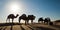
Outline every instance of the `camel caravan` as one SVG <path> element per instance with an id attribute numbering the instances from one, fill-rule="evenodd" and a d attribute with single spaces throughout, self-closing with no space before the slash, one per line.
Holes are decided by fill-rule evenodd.
<path id="1" fill-rule="evenodd" d="M 42 18 L 44 17 L 42 17 L 38 19 L 38 23 L 42 23 L 46 24 L 53 25 L 53 21 L 52 23 L 49 17 L 48 17 L 44 19 Z"/>
<path id="2" fill-rule="evenodd" d="M 31 20 L 31 24 L 33 24 L 33 19 L 34 21 L 36 17 L 34 15 L 30 15 L 26 16 L 26 14 L 22 14 L 20 17 L 18 14 L 15 16 L 13 15 L 15 14 L 12 14 L 8 15 L 6 22 L 6 24 L 8 19 L 9 23 L 11 18 L 12 20 L 12 24 L 14 20 L 14 18 L 17 18 L 19 16 L 19 19 L 18 20 L 20 24 L 21 20 L 22 18 L 25 22 L 25 24 L 28 24 L 29 20 Z M 48 24 L 52 25 L 53 24 L 50 19 L 49 17 L 48 17 L 44 19 L 42 18 L 44 17 L 42 17 L 38 19 L 38 23 L 43 22 L 41 23 Z"/>
<path id="3" fill-rule="evenodd" d="M 18 22 L 19 20 L 19 24 L 22 18 L 25 22 L 25 24 L 29 22 L 30 19 L 32 24 L 34 22 L 32 21 L 36 18 L 35 17 L 34 15 L 28 15 L 28 16 L 27 18 L 26 14 L 22 14 L 19 18 Z M 6 22 L 6 24 L 8 19 L 9 23 L 11 18 L 12 20 L 12 24 L 13 22 L 15 17 L 16 19 L 19 15 L 18 14 L 15 16 L 13 15 L 15 14 L 11 14 L 9 15 L 8 16 Z"/>

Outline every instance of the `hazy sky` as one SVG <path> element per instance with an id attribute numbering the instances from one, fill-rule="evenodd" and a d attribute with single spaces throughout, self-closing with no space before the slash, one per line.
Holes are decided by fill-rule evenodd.
<path id="1" fill-rule="evenodd" d="M 15 14 L 13 15 L 19 14 L 20 16 L 25 13 L 27 15 L 28 15 L 32 14 L 36 16 L 36 20 L 35 18 L 34 22 L 37 22 L 39 17 L 44 17 L 42 18 L 49 17 L 52 19 L 50 20 L 55 20 L 60 19 L 60 0 L 0 0 L 0 20 L 1 22 L 5 22 L 8 15 L 11 14 Z M 18 21 L 18 18 L 17 18 L 13 21 Z"/>

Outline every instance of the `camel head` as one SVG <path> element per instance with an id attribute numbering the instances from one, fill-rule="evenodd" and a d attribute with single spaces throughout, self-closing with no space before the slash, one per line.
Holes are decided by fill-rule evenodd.
<path id="1" fill-rule="evenodd" d="M 18 14 L 15 16 L 16 19 L 19 15 Z"/>

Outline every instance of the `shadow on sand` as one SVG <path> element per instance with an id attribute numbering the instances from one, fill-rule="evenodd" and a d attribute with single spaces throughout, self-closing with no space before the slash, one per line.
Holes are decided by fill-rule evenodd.
<path id="1" fill-rule="evenodd" d="M 20 24 L 21 29 L 24 30 L 26 30 L 21 26 Z"/>
<path id="2" fill-rule="evenodd" d="M 13 30 L 13 26 L 16 25 L 20 25 L 17 23 L 0 23 L 0 30 L 7 30 L 5 29 L 9 27 L 6 26 L 11 26 L 10 29 L 11 30 Z"/>
<path id="3" fill-rule="evenodd" d="M 0 30 L 4 30 L 8 27 L 1 27 Z"/>
<path id="4" fill-rule="evenodd" d="M 54 29 L 48 28 L 46 27 L 37 27 L 36 26 L 37 30 L 56 30 Z"/>
<path id="5" fill-rule="evenodd" d="M 13 24 L 11 24 L 11 26 L 10 30 L 13 30 Z"/>
<path id="6" fill-rule="evenodd" d="M 23 30 L 25 30 L 21 25 L 23 25 L 25 24 L 13 23 L 0 23 L 0 30 L 5 30 L 9 27 L 6 26 L 11 26 L 10 29 L 11 30 L 13 30 L 13 26 L 16 25 L 20 25 L 21 28 Z M 30 26 L 25 25 L 29 28 L 33 30 L 35 29 L 33 28 L 36 28 L 36 30 L 54 30 L 56 29 L 46 27 L 34 27 L 33 25 L 28 25 Z M 53 26 L 56 27 L 60 28 L 60 26 L 55 26 L 57 25 Z"/>

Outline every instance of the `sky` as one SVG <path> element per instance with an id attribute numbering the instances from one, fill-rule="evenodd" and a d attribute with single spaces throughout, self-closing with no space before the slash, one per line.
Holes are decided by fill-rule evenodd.
<path id="1" fill-rule="evenodd" d="M 60 19 L 60 0 L 0 0 L 0 23 L 5 22 L 6 22 L 7 16 L 10 14 L 14 14 L 16 17 L 16 14 L 19 14 L 19 16 L 23 15 L 21 14 L 26 14 L 28 16 L 29 15 L 33 15 L 37 17 L 35 18 L 34 22 L 37 22 L 40 17 L 46 18 L 47 17 L 51 17 L 49 18 L 53 21 Z M 18 19 L 19 17 L 18 17 L 14 19 L 15 23 L 17 21 L 18 23 Z M 23 20 L 22 22 L 24 22 Z"/>

